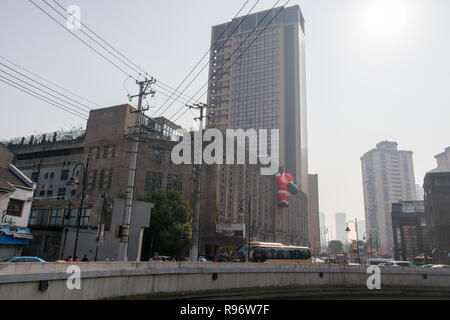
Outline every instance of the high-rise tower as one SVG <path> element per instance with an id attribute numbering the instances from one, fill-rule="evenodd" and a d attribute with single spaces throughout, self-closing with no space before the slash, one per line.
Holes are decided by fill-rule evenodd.
<path id="1" fill-rule="evenodd" d="M 410 151 L 398 151 L 398 143 L 385 141 L 378 144 L 376 149 L 371 150 L 361 158 L 362 166 L 364 194 L 365 210 L 367 232 L 372 234 L 372 238 L 376 237 L 381 249 L 386 254 L 393 254 L 393 235 L 391 209 L 393 203 L 416 200 L 416 188 L 412 152 Z"/>
<path id="2" fill-rule="evenodd" d="M 257 240 L 308 244 L 308 197 L 309 191 L 306 100 L 305 43 L 305 22 L 299 6 L 277 8 L 238 18 L 212 28 L 212 44 L 208 103 L 215 111 L 215 121 L 209 125 L 224 131 L 228 129 L 280 129 L 279 145 L 268 145 L 270 151 L 279 150 L 281 169 L 291 174 L 301 190 L 301 194 L 293 199 L 290 208 L 282 209 L 277 206 L 276 194 L 267 194 L 275 182 L 266 177 L 253 181 L 255 177 L 247 174 L 245 167 L 227 166 L 219 166 L 217 195 L 220 221 L 225 224 L 244 223 L 238 213 L 241 202 L 248 194 L 252 194 L 254 213 L 252 222 Z M 256 152 L 256 146 L 250 146 Z"/>

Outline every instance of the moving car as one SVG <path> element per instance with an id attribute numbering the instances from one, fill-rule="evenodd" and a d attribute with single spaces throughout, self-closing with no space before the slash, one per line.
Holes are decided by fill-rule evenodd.
<path id="1" fill-rule="evenodd" d="M 0 259 L 0 263 L 46 263 L 46 261 L 40 258 L 36 257 L 11 257 L 13 258 Z"/>
<path id="2" fill-rule="evenodd" d="M 417 265 L 411 262 L 407 261 L 389 261 L 379 264 L 380 267 L 417 267 Z"/>
<path id="3" fill-rule="evenodd" d="M 317 257 L 313 257 L 312 259 L 312 263 L 315 264 L 325 264 L 325 261 Z"/>
<path id="4" fill-rule="evenodd" d="M 450 266 L 446 265 L 435 265 L 430 268 L 435 269 L 441 269 L 450 268 Z"/>

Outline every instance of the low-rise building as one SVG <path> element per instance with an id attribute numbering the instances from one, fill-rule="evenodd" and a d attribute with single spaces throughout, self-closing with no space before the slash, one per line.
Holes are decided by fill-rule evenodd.
<path id="1" fill-rule="evenodd" d="M 120 260 L 119 246 L 120 242 L 119 231 L 122 222 L 125 200 L 117 198 L 112 199 L 106 196 L 104 198 L 88 202 L 82 211 L 79 233 L 77 229 L 77 215 L 79 210 L 75 204 L 70 201 L 61 201 L 55 200 L 51 203 L 47 202 L 34 204 L 30 219 L 30 227 L 33 231 L 34 241 L 24 249 L 23 254 L 29 256 L 38 256 L 47 261 L 62 260 L 75 255 L 75 242 L 78 234 L 76 255 L 80 260 L 85 256 L 91 261 L 116 261 Z M 128 261 L 135 261 L 148 260 L 151 254 L 143 241 L 145 232 L 149 231 L 153 204 L 135 201 L 133 205 L 129 244 L 128 249 Z M 93 208 L 101 208 L 101 215 L 98 223 L 101 227 L 96 230 L 90 227 L 90 221 Z"/>
<path id="2" fill-rule="evenodd" d="M 24 246 L 29 244 L 32 239 L 32 236 L 28 227 L 28 223 L 30 211 L 33 199 L 33 195 L 35 186 L 33 182 L 29 179 L 19 170 L 13 164 L 6 167 L 0 165 L 0 211 L 1 215 L 0 226 L 0 258 L 9 258 L 15 256 L 20 256 Z"/>
<path id="3" fill-rule="evenodd" d="M 403 201 L 401 202 L 392 204 L 392 217 L 394 246 L 394 254 L 395 260 L 409 261 L 413 261 L 418 257 L 422 255 L 428 257 L 430 253 L 428 229 L 425 213 L 424 201 Z"/>

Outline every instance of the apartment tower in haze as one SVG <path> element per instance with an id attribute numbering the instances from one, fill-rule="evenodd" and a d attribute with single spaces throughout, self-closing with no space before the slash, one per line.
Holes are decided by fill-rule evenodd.
<path id="1" fill-rule="evenodd" d="M 361 158 L 362 164 L 365 211 L 367 231 L 378 242 L 383 253 L 392 256 L 394 249 L 391 210 L 393 203 L 397 203 L 401 201 L 411 201 L 416 200 L 416 187 L 413 163 L 413 153 L 410 151 L 398 151 L 398 143 L 385 141 L 378 144 L 376 148 L 368 152 Z"/>

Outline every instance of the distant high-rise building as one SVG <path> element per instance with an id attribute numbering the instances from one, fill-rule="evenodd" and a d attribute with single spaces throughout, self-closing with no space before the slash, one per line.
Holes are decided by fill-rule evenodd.
<path id="1" fill-rule="evenodd" d="M 435 156 L 436 160 L 437 160 L 438 166 L 436 170 L 433 171 L 444 172 L 450 172 L 450 147 L 448 147 L 444 152 L 440 154 Z"/>
<path id="2" fill-rule="evenodd" d="M 309 175 L 309 186 L 308 209 L 309 239 L 311 247 L 313 253 L 319 253 L 320 249 L 320 223 L 319 212 L 318 175 Z"/>
<path id="3" fill-rule="evenodd" d="M 376 149 L 371 150 L 361 158 L 363 179 L 365 211 L 367 231 L 379 240 L 380 248 L 384 254 L 392 255 L 394 250 L 392 227 L 392 217 L 391 215 L 392 203 L 397 203 L 401 201 L 412 201 L 417 199 L 416 192 L 415 178 L 412 153 L 411 151 L 398 151 L 398 143 L 385 141 L 378 144 Z"/>
<path id="4" fill-rule="evenodd" d="M 417 200 L 419 201 L 423 201 L 424 199 L 424 191 L 423 186 L 422 186 L 418 184 L 416 184 L 416 192 Z"/>
<path id="5" fill-rule="evenodd" d="M 222 131 L 229 129 L 257 130 L 262 129 L 279 129 L 279 141 L 276 145 L 268 144 L 268 153 L 279 152 L 280 158 L 279 166 L 281 171 L 291 174 L 301 190 L 297 196 L 291 198 L 289 208 L 279 208 L 276 192 L 268 192 L 275 181 L 273 177 L 265 177 L 256 181 L 253 174 L 249 174 L 246 166 L 228 165 L 219 165 L 217 178 L 218 220 L 223 224 L 245 223 L 238 211 L 242 201 L 251 194 L 255 209 L 252 222 L 253 230 L 253 240 L 305 245 L 309 244 L 308 196 L 309 190 L 306 97 L 305 38 L 305 22 L 300 7 L 296 6 L 273 9 L 234 19 L 229 22 L 212 27 L 211 48 L 211 58 L 209 78 L 208 104 L 215 113 L 209 115 L 209 125 Z M 251 152 L 257 153 L 258 144 L 248 145 Z"/>
<path id="6" fill-rule="evenodd" d="M 344 213 L 336 213 L 335 217 L 336 223 L 336 240 L 338 240 L 345 244 L 348 242 L 348 233 L 346 232 L 347 226 L 347 215 Z"/>

